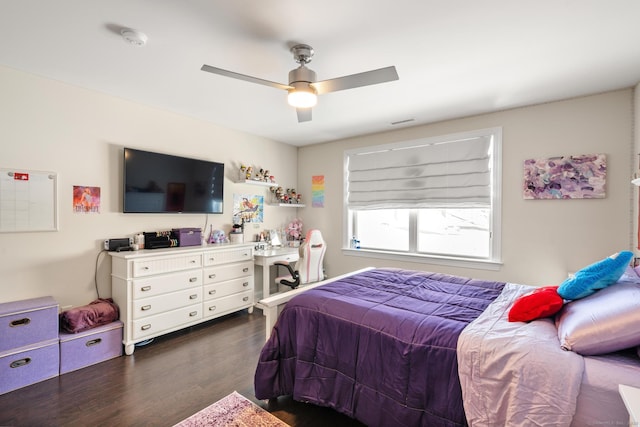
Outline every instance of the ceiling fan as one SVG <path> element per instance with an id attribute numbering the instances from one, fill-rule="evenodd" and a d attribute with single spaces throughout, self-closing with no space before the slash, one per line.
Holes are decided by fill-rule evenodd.
<path id="1" fill-rule="evenodd" d="M 306 67 L 314 55 L 314 51 L 311 46 L 304 44 L 297 44 L 290 49 L 293 54 L 295 60 L 301 66 L 289 72 L 289 84 L 278 83 L 230 71 L 207 65 L 202 65 L 201 70 L 212 73 L 273 87 L 287 91 L 289 104 L 296 107 L 298 122 L 311 121 L 312 116 L 311 109 L 317 103 L 317 95 L 397 80 L 398 75 L 394 66 L 379 69 L 321 81 L 316 81 L 316 72 Z"/>

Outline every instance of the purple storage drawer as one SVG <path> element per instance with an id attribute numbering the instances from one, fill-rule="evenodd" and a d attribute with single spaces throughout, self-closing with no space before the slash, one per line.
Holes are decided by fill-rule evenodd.
<path id="1" fill-rule="evenodd" d="M 66 373 L 117 357 L 122 356 L 123 323 L 120 321 L 116 321 L 109 324 L 91 329 L 75 334 L 71 334 L 64 332 L 60 332 L 60 374 Z"/>
<path id="2" fill-rule="evenodd" d="M 0 394 L 6 393 L 44 380 L 58 376 L 59 370 L 59 349 L 58 338 L 33 345 L 19 348 L 13 350 L 0 353 Z"/>
<path id="3" fill-rule="evenodd" d="M 10 302 L 0 304 L 0 346 L 0 353 L 32 344 L 58 338 L 58 304 L 51 296 Z"/>
<path id="4" fill-rule="evenodd" d="M 178 240 L 178 246 L 182 247 L 189 246 L 199 246 L 202 244 L 201 237 L 201 229 L 197 228 L 181 228 L 177 229 L 172 229 L 172 237 Z"/>

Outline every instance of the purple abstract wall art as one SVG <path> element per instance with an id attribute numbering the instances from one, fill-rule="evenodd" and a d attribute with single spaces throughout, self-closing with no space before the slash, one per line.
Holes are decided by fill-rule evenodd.
<path id="1" fill-rule="evenodd" d="M 524 199 L 567 199 L 590 198 L 605 198 L 606 170 L 606 154 L 588 154 L 586 155 L 568 156 L 534 159 L 528 159 L 524 161 L 524 172 L 523 193 Z"/>

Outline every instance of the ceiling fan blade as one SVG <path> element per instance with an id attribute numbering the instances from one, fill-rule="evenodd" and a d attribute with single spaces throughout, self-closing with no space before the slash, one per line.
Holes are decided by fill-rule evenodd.
<path id="1" fill-rule="evenodd" d="M 297 112 L 298 122 L 304 122 L 311 121 L 312 119 L 312 108 L 297 108 L 296 111 Z"/>
<path id="2" fill-rule="evenodd" d="M 394 66 L 384 68 L 331 79 L 318 82 L 310 83 L 316 89 L 318 94 L 321 94 L 371 85 L 397 80 L 399 78 L 396 70 Z"/>
<path id="3" fill-rule="evenodd" d="M 288 90 L 293 88 L 291 86 L 258 78 L 234 72 L 214 67 L 204 64 L 201 68 L 202 71 L 204 71 L 249 82 L 265 85 L 279 89 Z"/>

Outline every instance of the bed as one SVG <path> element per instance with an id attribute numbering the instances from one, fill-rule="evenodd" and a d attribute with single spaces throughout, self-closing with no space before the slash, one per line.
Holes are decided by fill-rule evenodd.
<path id="1" fill-rule="evenodd" d="M 640 387 L 640 357 L 629 349 L 601 356 L 584 356 L 561 348 L 553 317 L 527 322 L 508 322 L 507 314 L 514 301 L 535 289 L 529 286 L 473 279 L 437 273 L 386 268 L 361 271 L 328 281 L 311 289 L 302 289 L 290 297 L 279 315 L 261 352 L 255 375 L 255 398 L 268 399 L 290 394 L 296 400 L 333 408 L 369 426 L 519 426 L 542 425 L 548 426 L 627 425 L 629 418 L 618 392 L 619 383 Z"/>

